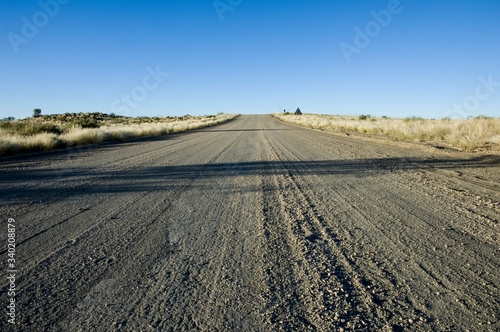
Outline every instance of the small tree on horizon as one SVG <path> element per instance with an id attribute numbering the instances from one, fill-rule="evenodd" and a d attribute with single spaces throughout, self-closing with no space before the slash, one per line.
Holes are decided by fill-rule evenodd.
<path id="1" fill-rule="evenodd" d="M 41 109 L 34 109 L 33 112 L 33 117 L 38 117 L 40 116 L 42 112 Z"/>

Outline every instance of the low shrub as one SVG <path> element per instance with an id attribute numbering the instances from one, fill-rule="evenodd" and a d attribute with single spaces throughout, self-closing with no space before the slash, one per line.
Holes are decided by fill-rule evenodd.
<path id="1" fill-rule="evenodd" d="M 31 136 L 43 133 L 48 133 L 59 134 L 63 133 L 61 127 L 51 122 L 46 122 L 31 120 L 22 120 L 18 121 L 10 121 L 0 122 L 0 128 L 11 134 L 16 134 L 22 136 Z"/>
<path id="2" fill-rule="evenodd" d="M 94 118 L 80 118 L 82 119 L 77 119 L 71 122 L 70 123 L 71 126 L 78 126 L 82 128 L 99 128 L 100 126 L 99 122 Z"/>

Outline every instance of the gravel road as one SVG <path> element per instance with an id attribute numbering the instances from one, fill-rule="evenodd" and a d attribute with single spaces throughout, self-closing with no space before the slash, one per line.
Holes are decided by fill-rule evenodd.
<path id="1" fill-rule="evenodd" d="M 0 208 L 2 220 L 1 275 L 1 331 L 378 331 L 500 331 L 500 156 L 461 153 L 409 144 L 386 144 L 377 140 L 321 132 L 285 124 L 267 115 L 247 115 L 215 127 L 181 134 L 0 159 Z M 15 297 L 8 296 L 8 218 L 15 219 Z M 15 326 L 8 322 L 7 307 L 11 298 L 15 299 Z"/>

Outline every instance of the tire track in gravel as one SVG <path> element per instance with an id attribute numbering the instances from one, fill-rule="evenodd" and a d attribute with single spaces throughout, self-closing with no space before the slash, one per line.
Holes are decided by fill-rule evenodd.
<path id="1" fill-rule="evenodd" d="M 333 196 L 333 200 L 343 202 L 339 204 L 350 214 L 336 215 L 337 220 L 358 220 L 348 227 L 340 226 L 346 234 L 342 236 L 343 240 L 354 239 L 363 233 L 370 234 L 364 239 L 379 239 L 378 234 L 383 235 L 384 243 L 392 243 L 393 250 L 384 250 L 403 253 L 404 260 L 399 268 L 399 277 L 388 272 L 395 266 L 388 267 L 379 263 L 385 257 L 372 257 L 371 261 L 379 268 L 360 266 L 359 262 L 365 263 L 369 260 L 362 256 L 363 250 L 352 248 L 348 250 L 344 249 L 345 255 L 356 269 L 356 273 L 365 285 L 380 285 L 382 280 L 374 280 L 373 276 L 383 275 L 385 280 L 392 280 L 391 283 L 386 283 L 383 297 L 374 296 L 373 302 L 380 304 L 387 308 L 384 314 L 389 327 L 420 330 L 422 326 L 415 323 L 428 322 L 438 330 L 444 328 L 438 324 L 447 324 L 448 328 L 452 327 L 459 311 L 469 321 L 490 322 L 495 316 L 494 310 L 487 309 L 480 319 L 475 311 L 458 309 L 464 302 L 479 302 L 461 289 L 457 289 L 457 285 L 471 283 L 466 280 L 474 280 L 475 284 L 484 286 L 477 292 L 482 292 L 483 302 L 493 307 L 498 307 L 498 300 L 493 297 L 498 291 L 498 287 L 483 287 L 489 285 L 498 285 L 498 277 L 493 271 L 499 260 L 489 263 L 489 258 L 496 256 L 497 248 L 479 241 L 468 234 L 461 234 L 460 232 L 446 233 L 446 237 L 450 237 L 454 243 L 475 241 L 473 247 L 477 248 L 473 254 L 476 258 L 481 257 L 481 272 L 489 277 L 486 281 L 476 272 L 470 273 L 469 268 L 464 268 L 461 264 L 470 266 L 463 257 L 471 257 L 470 249 L 460 250 L 448 250 L 446 262 L 435 258 L 437 250 L 442 249 L 443 235 L 440 223 L 447 225 L 452 219 L 461 220 L 460 214 L 455 212 L 449 217 L 449 211 L 428 210 L 436 203 L 429 199 L 425 200 L 417 199 L 421 204 L 415 205 L 413 201 L 401 200 L 405 193 L 414 192 L 413 197 L 420 197 L 427 192 L 413 183 L 406 181 L 405 186 L 400 184 L 409 176 L 401 177 L 401 172 L 396 169 L 389 174 L 394 178 L 386 183 L 391 183 L 391 187 L 384 191 L 390 200 L 376 200 L 385 205 L 376 205 L 363 197 L 374 198 L 372 182 L 379 183 L 376 187 L 383 188 L 385 179 L 377 173 L 375 178 L 368 172 L 362 176 L 367 179 L 362 186 L 356 186 L 354 181 L 335 181 L 336 189 L 321 197 L 317 197 L 319 201 L 324 202 Z M 425 305 L 419 305 L 421 293 L 416 296 L 414 287 L 418 286 L 420 292 L 430 285 L 429 281 L 422 283 L 426 275 L 438 285 L 438 287 L 431 286 L 435 293 L 423 294 L 426 298 L 439 297 L 451 293 L 444 301 L 456 311 L 450 315 L 428 307 L 434 300 L 427 301 Z M 321 188 L 327 187 L 325 177 L 320 177 L 313 174 L 318 183 L 307 182 L 316 190 L 312 195 L 319 196 L 322 192 Z M 300 160 L 290 149 L 293 145 L 280 144 L 282 151 L 287 151 Z M 399 224 L 397 229 L 393 227 L 391 232 L 386 228 L 391 225 L 384 221 L 393 219 L 393 225 Z M 443 263 L 453 265 L 446 272 L 442 271 Z M 424 261 L 415 250 L 421 251 L 425 248 Z M 399 311 L 406 314 L 401 317 L 390 317 Z M 399 233 L 406 236 L 400 239 L 390 239 Z M 402 195 L 387 195 L 396 190 L 400 190 Z M 384 223 L 380 227 L 369 219 Z M 435 235 L 434 239 L 429 242 L 429 235 Z M 412 278 L 419 280 L 420 284 L 416 285 Z M 329 213 L 334 216 L 336 211 L 330 209 Z M 409 159 L 405 163 L 416 165 Z M 363 212 L 367 206 L 371 207 L 367 212 Z M 414 226 L 421 224 L 420 231 Z M 299 166 L 295 171 L 302 173 Z M 392 258 L 388 262 L 394 261 L 401 260 Z M 418 165 L 417 170 L 426 165 Z M 280 137 L 282 143 L 287 140 Z M 411 234 L 420 234 L 412 238 Z M 444 207 L 449 202 L 443 202 Z M 306 174 L 314 173 L 309 170 Z M 392 168 L 388 159 L 388 166 Z M 406 288 L 405 293 L 400 290 Z M 305 144 L 312 145 L 311 141 Z M 446 248 L 452 247 L 445 244 Z M 394 310 L 399 306 L 400 310 Z M 318 151 L 311 149 L 307 151 Z M 354 204 L 349 202 L 359 202 Z M 409 217 L 413 219 L 405 220 Z"/>
<path id="2" fill-rule="evenodd" d="M 337 267 L 337 275 L 344 276 L 343 287 L 340 288 L 350 300 L 349 305 L 353 307 L 351 310 L 344 309 L 344 315 L 337 324 L 335 328 L 353 328 L 357 330 L 373 329 L 385 327 L 390 327 L 383 321 L 388 321 L 388 314 L 379 312 L 379 308 L 375 305 L 380 305 L 383 301 L 376 290 L 372 288 L 373 283 L 363 276 L 357 264 L 356 256 L 359 255 L 359 251 L 353 253 L 346 250 L 341 244 L 337 232 L 341 231 L 337 227 L 333 228 L 317 210 L 316 207 L 306 193 L 307 189 L 303 190 L 298 183 L 303 182 L 299 180 L 300 176 L 304 171 L 301 167 L 288 167 L 290 181 L 296 189 L 300 196 L 304 197 L 304 201 L 300 206 L 309 206 L 317 225 L 317 229 L 316 234 L 321 233 L 325 240 L 332 243 L 330 247 L 335 248 L 335 257 L 340 258 L 335 264 Z M 301 159 L 283 144 L 278 144 L 282 154 L 291 154 L 296 161 Z M 338 196 L 337 200 L 342 201 L 344 206 L 350 206 L 351 212 L 357 212 L 359 209 L 352 205 L 346 197 Z M 337 188 L 338 191 L 356 192 L 355 188 L 347 186 L 343 188 Z M 324 200 L 317 197 L 317 192 L 309 192 L 309 196 L 320 202 Z M 343 216 L 339 215 L 332 221 L 342 220 Z M 350 239 L 356 236 L 352 232 L 348 231 Z M 339 306 L 334 316 L 338 317 Z M 366 218 L 360 214 L 356 218 Z M 315 187 L 317 188 L 325 185 L 324 184 L 321 180 L 321 186 Z M 304 173 L 312 173 L 310 169 Z M 396 328 L 400 325 L 392 325 Z M 349 217 L 353 217 L 352 213 Z"/>
<path id="3" fill-rule="evenodd" d="M 202 319 L 198 319 L 189 313 L 195 310 L 203 312 L 203 308 L 211 308 L 211 312 L 205 314 L 210 317 L 219 314 L 214 308 L 222 307 L 226 310 L 231 307 L 226 303 L 220 303 L 220 298 L 230 298 L 231 294 L 226 291 L 219 289 L 221 284 L 228 281 L 228 275 L 232 274 L 227 266 L 229 258 L 226 249 L 233 246 L 226 244 L 234 241 L 231 236 L 232 227 L 219 234 L 215 233 L 217 228 L 210 229 L 207 225 L 199 224 L 203 219 L 192 220 L 190 216 L 200 214 L 209 216 L 213 208 L 210 196 L 196 194 L 194 197 L 179 197 L 192 195 L 191 190 L 182 190 L 181 195 L 174 200 L 183 201 L 182 205 L 173 204 L 169 209 L 170 216 L 166 233 L 170 255 L 165 256 L 150 269 L 151 273 L 145 272 L 137 283 L 143 285 L 145 292 L 137 291 L 125 301 L 126 305 L 120 309 L 127 314 L 115 320 L 114 328 L 136 330 L 146 325 L 144 317 L 148 317 L 151 328 L 163 330 L 173 323 L 177 324 L 177 329 L 184 327 L 189 330 L 200 328 L 207 323 Z M 201 164 L 193 175 L 197 174 L 196 187 L 204 186 L 203 192 L 209 192 L 219 188 L 232 187 L 228 184 L 207 182 L 202 177 L 207 173 Z M 200 247 L 196 242 L 191 245 L 185 245 L 184 241 L 192 240 L 193 232 L 186 229 L 194 230 L 201 233 L 196 235 L 210 241 L 215 241 L 218 245 Z M 233 141 L 225 142 L 224 148 L 208 164 L 212 164 L 224 156 L 228 146 L 236 144 L 242 133 L 237 133 Z M 77 327 L 86 315 L 81 315 L 78 319 L 73 316 L 68 326 L 72 328 Z M 209 300 L 202 308 L 195 301 L 201 294 L 205 294 Z M 217 216 L 225 220 L 233 220 L 230 208 Z M 165 290 L 165 278 L 180 285 Z M 228 168 L 226 172 L 231 173 L 225 180 L 233 181 L 232 177 L 237 174 L 238 170 Z M 189 250 L 192 246 L 199 249 L 199 260 Z M 204 279 L 208 279 L 219 282 L 205 286 L 200 284 Z M 103 314 L 99 305 L 93 304 L 91 309 L 85 311 L 99 311 Z M 128 274 L 133 274 L 134 266 L 130 265 Z M 243 326 L 243 322 L 235 325 L 231 324 L 226 327 Z M 221 327 L 228 323 L 229 319 L 220 325 L 212 325 Z M 175 266 L 169 264 L 171 260 L 176 261 Z M 190 300 L 187 305 L 183 300 L 184 298 Z M 233 260 L 229 267 L 238 263 Z M 96 292 L 101 292 L 101 287 L 97 287 Z M 186 203 L 190 201 L 197 201 L 193 204 Z M 167 307 L 170 314 L 164 313 Z M 213 258 L 207 260 L 207 254 Z M 116 291 L 111 287 L 111 294 Z M 182 297 L 177 293 L 182 290 Z M 156 316 L 161 313 L 161 320 Z M 92 297 L 101 298 L 97 294 Z M 104 298 L 112 297 L 108 294 Z"/>
<path id="4" fill-rule="evenodd" d="M 293 330 L 300 329 L 325 330 L 338 329 L 344 327 L 359 330 L 367 327 L 368 321 L 362 314 L 368 310 L 367 297 L 357 285 L 359 284 L 348 261 L 339 250 L 335 242 L 335 235 L 323 222 L 323 217 L 318 214 L 312 201 L 300 186 L 293 174 L 296 169 L 288 167 L 286 162 L 281 162 L 284 174 L 274 177 L 274 184 L 278 189 L 278 198 L 267 200 L 273 202 L 279 201 L 279 211 L 276 216 L 266 218 L 273 220 L 282 217 L 287 225 L 285 233 L 280 237 L 287 240 L 287 250 L 292 253 L 295 264 L 291 276 L 281 275 L 271 275 L 271 290 L 288 279 L 302 282 L 291 297 L 283 290 L 274 294 L 274 301 L 288 297 L 294 300 L 286 305 L 280 305 L 280 309 L 285 308 L 291 312 L 273 312 L 272 321 L 280 330 Z M 271 160 L 280 160 L 280 155 L 274 146 L 276 142 L 268 138 Z M 295 321 L 286 321 L 287 316 L 293 316 Z"/>

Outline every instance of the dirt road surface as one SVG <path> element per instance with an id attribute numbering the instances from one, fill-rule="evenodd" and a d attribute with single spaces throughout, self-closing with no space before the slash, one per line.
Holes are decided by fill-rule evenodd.
<path id="1" fill-rule="evenodd" d="M 316 131 L 285 124 L 267 115 L 242 116 L 226 124 L 194 132 L 121 143 L 6 158 L 0 161 L 0 208 L 2 220 L 0 331 L 440 331 L 500 331 L 500 296 L 500 161 L 499 157 L 406 147 Z M 15 325 L 8 323 L 8 310 L 8 218 L 15 219 Z"/>

